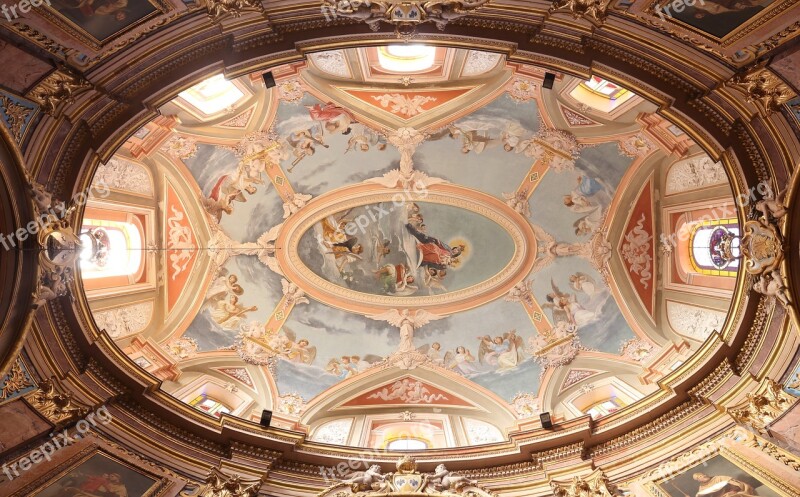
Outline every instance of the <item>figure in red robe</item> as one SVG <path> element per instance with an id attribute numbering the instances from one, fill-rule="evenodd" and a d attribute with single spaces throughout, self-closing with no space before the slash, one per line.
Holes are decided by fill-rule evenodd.
<path id="1" fill-rule="evenodd" d="M 451 247 L 436 238 L 426 235 L 409 223 L 406 226 L 407 231 L 418 240 L 417 246 L 422 254 L 422 259 L 419 265 L 428 268 L 433 268 L 437 270 L 444 270 L 456 264 L 456 259 L 463 253 L 465 246 L 461 245 L 455 247 Z"/>

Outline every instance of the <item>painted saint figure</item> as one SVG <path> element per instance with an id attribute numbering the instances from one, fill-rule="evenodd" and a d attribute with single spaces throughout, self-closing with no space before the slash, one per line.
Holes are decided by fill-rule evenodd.
<path id="1" fill-rule="evenodd" d="M 417 246 L 422 255 L 421 259 L 420 266 L 427 268 L 433 268 L 437 270 L 444 270 L 457 264 L 458 257 L 463 253 L 465 246 L 461 245 L 455 247 L 451 247 L 437 239 L 423 233 L 409 223 L 406 226 L 407 231 L 418 240 Z"/>
<path id="2" fill-rule="evenodd" d="M 703 473 L 696 473 L 691 477 L 700 484 L 696 497 L 756 497 L 757 495 L 751 485 L 735 479 L 729 476 L 717 476 L 711 477 Z"/>

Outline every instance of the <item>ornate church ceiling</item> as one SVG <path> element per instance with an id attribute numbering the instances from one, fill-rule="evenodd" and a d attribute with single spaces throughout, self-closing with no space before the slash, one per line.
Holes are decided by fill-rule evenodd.
<path id="1" fill-rule="evenodd" d="M 501 413 L 501 430 L 547 409 L 568 420 L 592 406 L 565 408 L 563 399 L 587 394 L 596 401 L 614 399 L 610 413 L 657 390 L 656 381 L 687 359 L 712 330 L 704 327 L 689 339 L 673 331 L 666 320 L 666 304 L 655 278 L 663 263 L 656 227 L 665 221 L 656 215 L 663 170 L 680 157 L 696 153 L 697 146 L 678 128 L 652 113 L 656 106 L 623 88 L 598 78 L 586 82 L 561 74 L 553 91 L 540 87 L 541 68 L 508 64 L 499 56 L 479 51 L 400 45 L 314 53 L 308 63 L 275 67 L 276 88 L 266 89 L 259 72 L 230 81 L 214 76 L 161 107 L 161 116 L 135 133 L 112 160 L 118 178 L 140 163 L 156 178 L 163 260 L 153 262 L 165 291 L 156 302 L 159 321 L 141 333 L 115 333 L 119 346 L 149 372 L 159 370 L 159 354 L 184 373 L 167 375 L 164 388 L 187 402 L 185 386 L 201 374 L 232 379 L 256 401 L 255 408 L 236 412 L 248 419 L 267 407 L 308 422 L 321 407 L 364 413 L 389 406 L 443 406 L 487 412 L 486 399 Z M 724 170 L 709 161 L 706 166 L 717 178 L 693 170 L 684 179 L 726 183 Z M 114 326 L 101 297 L 88 296 L 98 323 Z M 116 181 L 113 172 L 94 180 Z"/>

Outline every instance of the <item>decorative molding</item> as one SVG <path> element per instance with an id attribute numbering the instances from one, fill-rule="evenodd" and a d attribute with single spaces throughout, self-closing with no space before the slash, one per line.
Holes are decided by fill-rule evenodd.
<path id="1" fill-rule="evenodd" d="M 588 455 L 592 457 L 596 457 L 604 455 L 644 441 L 671 426 L 688 418 L 702 409 L 707 405 L 700 400 L 693 400 L 684 403 L 645 425 L 600 445 L 593 447 L 588 451 Z"/>
<path id="2" fill-rule="evenodd" d="M 589 475 L 580 477 L 575 475 L 571 481 L 550 480 L 550 484 L 555 497 L 612 497 L 617 495 L 617 486 L 613 485 L 601 469 L 597 469 Z"/>
<path id="3" fill-rule="evenodd" d="M 784 83 L 782 79 L 768 69 L 759 66 L 735 77 L 730 81 L 729 85 L 743 92 L 748 103 L 755 103 L 762 115 L 766 116 L 774 112 L 779 112 L 783 105 L 797 95 Z"/>
<path id="4" fill-rule="evenodd" d="M 147 169 L 144 165 L 121 159 L 115 156 L 105 164 L 100 164 L 95 172 L 93 179 L 93 184 L 99 184 L 112 189 L 152 197 L 154 193 L 153 181 Z"/>
<path id="5" fill-rule="evenodd" d="M 750 426 L 762 434 L 767 433 L 767 426 L 792 406 L 798 400 L 783 390 L 782 385 L 769 378 L 764 378 L 756 392 L 747 393 L 747 402 L 726 409 L 728 413 L 737 423 Z"/>
<path id="6" fill-rule="evenodd" d="M 669 168 L 666 181 L 665 194 L 670 195 L 704 188 L 710 186 L 728 184 L 728 177 L 721 162 L 714 162 L 711 158 L 706 155 L 690 158 L 676 162 Z"/>
<path id="7" fill-rule="evenodd" d="M 38 387 L 22 357 L 18 357 L 6 375 L 0 378 L 0 404 L 29 393 L 33 389 Z"/>
<path id="8" fill-rule="evenodd" d="M 61 386 L 54 375 L 53 377 L 40 381 L 38 390 L 30 393 L 25 396 L 28 403 L 46 419 L 59 428 L 70 424 L 85 416 L 89 410 L 87 405 L 73 399 L 73 393 Z"/>
<path id="9" fill-rule="evenodd" d="M 262 0 L 201 0 L 203 5 L 207 10 L 208 16 L 213 22 L 218 23 L 224 19 L 231 18 L 239 18 L 246 12 L 265 13 Z"/>
<path id="10" fill-rule="evenodd" d="M 33 102 L 8 92 L 0 90 L 0 119 L 7 128 L 18 145 L 21 145 L 32 121 L 38 113 L 39 107 Z"/>
<path id="11" fill-rule="evenodd" d="M 401 496 L 410 494 L 439 495 L 447 496 L 462 495 L 469 497 L 496 497 L 493 493 L 482 487 L 475 481 L 465 476 L 449 471 L 444 464 L 439 464 L 433 473 L 421 473 L 417 471 L 416 461 L 412 456 L 406 455 L 396 461 L 397 473 L 383 474 L 379 465 L 372 465 L 365 471 L 360 471 L 355 473 L 319 493 L 316 497 L 345 497 L 350 495 L 363 496 L 379 496 L 394 495 Z"/>
<path id="12" fill-rule="evenodd" d="M 382 22 L 394 25 L 397 36 L 406 39 L 412 38 L 416 33 L 418 25 L 426 23 L 434 23 L 439 30 L 443 31 L 449 22 L 471 14 L 491 0 L 436 0 L 432 1 L 420 0 L 374 0 L 367 2 L 357 2 L 330 0 L 322 0 L 322 12 L 326 20 L 342 18 L 354 19 L 365 23 L 374 31 L 379 31 Z"/>
<path id="13" fill-rule="evenodd" d="M 141 332 L 146 328 L 152 319 L 154 307 L 154 302 L 152 300 L 93 312 L 93 316 L 97 325 L 98 329 L 106 331 L 109 335 L 114 340 Z"/>
<path id="14" fill-rule="evenodd" d="M 726 312 L 706 308 L 685 303 L 676 302 L 669 300 L 666 303 L 666 311 L 668 322 L 672 329 L 677 333 L 701 342 L 705 341 L 713 332 L 720 332 L 725 324 Z"/>
<path id="15" fill-rule="evenodd" d="M 51 116 L 56 117 L 64 107 L 74 102 L 76 96 L 87 91 L 95 87 L 81 75 L 74 70 L 62 65 L 59 69 L 50 74 L 39 83 L 28 93 L 28 97 L 35 102 L 40 105 L 42 110 Z"/>
<path id="16" fill-rule="evenodd" d="M 582 18 L 587 20 L 597 27 L 602 26 L 606 19 L 608 12 L 608 8 L 610 4 L 610 0 L 555 0 L 549 10 L 550 14 L 557 13 L 567 13 L 571 14 L 573 18 L 578 19 Z"/>
<path id="17" fill-rule="evenodd" d="M 206 478 L 205 485 L 201 486 L 197 491 L 190 493 L 184 491 L 179 494 L 183 497 L 257 497 L 264 482 L 264 478 L 256 479 L 244 479 L 237 475 L 233 476 L 229 476 L 225 474 L 218 469 L 214 468 Z"/>

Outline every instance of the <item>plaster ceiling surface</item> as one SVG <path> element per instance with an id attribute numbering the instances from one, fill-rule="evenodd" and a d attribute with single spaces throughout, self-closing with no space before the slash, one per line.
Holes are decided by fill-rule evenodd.
<path id="1" fill-rule="evenodd" d="M 661 333 L 654 277 L 661 260 L 654 216 L 656 196 L 646 170 L 656 158 L 670 155 L 646 121 L 656 107 L 635 94 L 617 113 L 594 110 L 563 92 L 542 89 L 532 76 L 542 71 L 466 50 L 439 49 L 432 68 L 407 74 L 376 71 L 375 54 L 361 48 L 314 55 L 307 64 L 276 68 L 277 88 L 265 89 L 259 72 L 233 82 L 238 101 L 207 113 L 180 95 L 160 112 L 178 118 L 155 146 L 133 158 L 131 141 L 119 151 L 118 158 L 159 167 L 165 259 L 159 270 L 172 300 L 166 319 L 148 337 L 192 371 L 243 367 L 271 390 L 255 392 L 274 406 L 287 397 L 299 398 L 298 416 L 346 386 L 355 392 L 343 401 L 350 410 L 375 408 L 388 370 L 398 380 L 425 370 L 430 392 L 397 397 L 410 406 L 430 403 L 452 394 L 453 405 L 473 405 L 475 396 L 484 396 L 521 418 L 537 413 L 548 382 L 559 382 L 550 390 L 589 388 L 596 375 L 625 376 L 642 397 L 656 388 L 653 381 L 668 371 L 661 362 L 676 344 Z M 464 386 L 462 394 L 433 383 L 437 376 Z M 157 128 L 152 122 L 131 138 L 138 144 Z M 212 90 L 200 88 L 191 98 L 216 98 Z M 580 83 L 559 75 L 558 89 Z M 665 122 L 658 124 L 678 138 L 682 132 Z M 369 379 L 380 370 L 380 385 Z"/>

